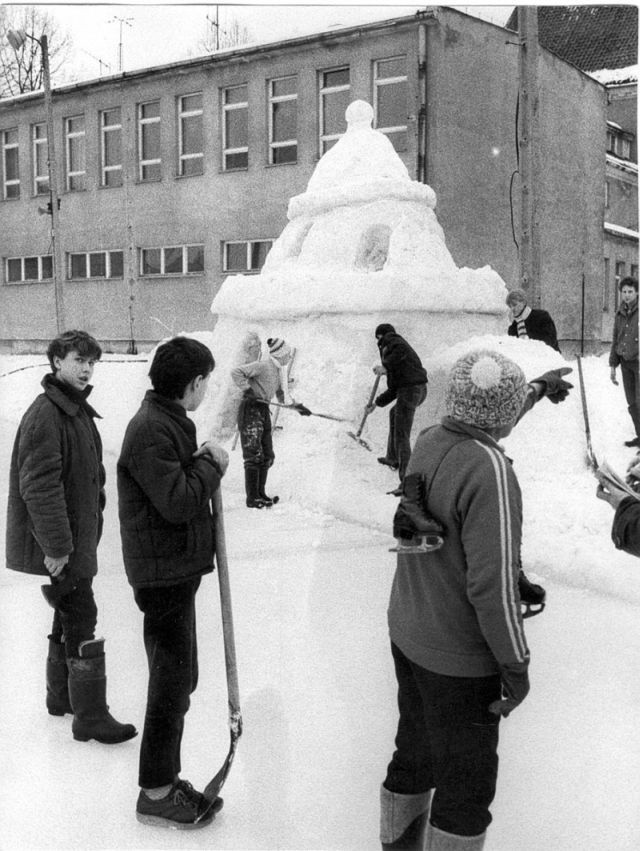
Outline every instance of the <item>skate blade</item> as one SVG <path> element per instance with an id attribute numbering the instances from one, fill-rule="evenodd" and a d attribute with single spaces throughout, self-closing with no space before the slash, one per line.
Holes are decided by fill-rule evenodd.
<path id="1" fill-rule="evenodd" d="M 417 554 L 434 552 L 440 549 L 443 544 L 443 539 L 438 536 L 428 536 L 419 544 L 414 544 L 406 545 L 399 543 L 394 547 L 390 548 L 388 552 L 394 552 L 404 554 Z"/>

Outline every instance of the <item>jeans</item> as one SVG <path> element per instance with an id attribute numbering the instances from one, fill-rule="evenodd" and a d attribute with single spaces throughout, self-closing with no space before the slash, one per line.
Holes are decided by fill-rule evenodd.
<path id="1" fill-rule="evenodd" d="M 56 604 L 51 631 L 51 638 L 55 643 L 65 643 L 65 653 L 67 658 L 78 657 L 80 642 L 94 639 L 97 620 L 97 608 L 92 587 L 93 578 L 80 578 L 72 591 L 59 599 Z"/>
<path id="2" fill-rule="evenodd" d="M 198 673 L 196 630 L 195 596 L 201 581 L 200 577 L 171 586 L 138 588 L 134 592 L 136 603 L 144 615 L 143 634 L 149 669 L 149 677 L 146 712 L 139 761 L 139 785 L 144 788 L 155 788 L 172 783 L 181 771 L 180 751 L 186 713 L 190 705 L 190 695 L 197 687 Z"/>
<path id="3" fill-rule="evenodd" d="M 640 413 L 638 405 L 639 401 L 639 362 L 635 360 L 621 361 L 621 373 L 624 391 L 629 413 L 633 422 L 637 437 L 640 438 Z"/>
<path id="4" fill-rule="evenodd" d="M 398 389 L 395 405 L 391 409 L 389 413 L 389 431 L 386 457 L 388 461 L 398 465 L 400 478 L 402 482 L 411 454 L 410 437 L 416 408 L 426 400 L 427 388 L 425 384 L 402 387 Z"/>
<path id="5" fill-rule="evenodd" d="M 275 458 L 273 450 L 271 418 L 268 405 L 248 400 L 243 400 L 240 405 L 238 422 L 244 462 L 244 466 L 271 467 Z"/>
<path id="6" fill-rule="evenodd" d="M 437 674 L 419 666 L 404 656 L 398 647 L 392 644 L 392 651 L 398 684 L 399 721 L 395 743 L 396 749 L 388 768 L 384 785 L 389 791 L 401 794 L 419 794 L 435 788 L 429 819 L 434 826 L 446 832 L 463 836 L 475 836 L 484 832 L 491 821 L 489 807 L 495 795 L 498 764 L 497 753 L 499 718 L 488 711 L 489 704 L 502 696 L 499 674 L 483 677 L 453 677 Z"/>

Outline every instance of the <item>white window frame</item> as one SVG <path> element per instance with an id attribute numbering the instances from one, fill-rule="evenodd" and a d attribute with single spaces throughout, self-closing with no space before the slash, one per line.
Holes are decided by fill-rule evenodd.
<path id="1" fill-rule="evenodd" d="M 48 195 L 50 191 L 49 182 L 48 157 L 48 140 L 46 123 L 42 122 L 31 125 L 32 149 L 33 177 L 33 192 L 35 196 Z M 46 174 L 42 174 L 38 172 L 38 152 L 40 147 L 44 147 L 46 151 L 45 162 L 47 166 Z M 38 137 L 37 135 L 38 128 L 42 130 L 45 135 Z"/>
<path id="2" fill-rule="evenodd" d="M 140 248 L 139 253 L 139 275 L 142 277 L 149 277 L 153 278 L 164 277 L 188 276 L 203 275 L 205 271 L 204 256 L 205 258 L 204 243 L 189 243 L 181 245 L 155 246 L 148 246 Z M 182 252 L 182 272 L 165 271 L 166 261 L 165 252 L 175 250 L 180 248 Z M 160 251 L 160 272 L 152 272 L 144 271 L 144 256 L 147 251 Z M 188 271 L 188 256 L 190 248 L 201 248 L 203 256 L 203 270 Z"/>
<path id="3" fill-rule="evenodd" d="M 66 187 L 67 191 L 80 191 L 86 189 L 86 123 L 84 114 L 78 114 L 65 118 L 65 157 Z M 71 161 L 72 143 L 81 140 L 81 146 L 77 152 L 82 162 L 82 169 L 71 170 Z M 70 130 L 71 122 L 82 119 L 82 129 L 78 130 Z M 79 186 L 72 186 L 73 182 L 75 178 L 81 179 Z"/>
<path id="4" fill-rule="evenodd" d="M 112 184 L 110 187 L 107 181 L 107 175 L 111 173 L 119 172 L 121 176 L 121 183 L 118 185 L 122 185 L 123 167 L 122 162 L 115 165 L 106 165 L 106 144 L 107 136 L 112 133 L 120 133 L 121 145 L 121 158 L 122 156 L 122 142 L 123 140 L 122 109 L 119 105 L 100 111 L 100 153 L 101 175 L 101 186 L 112 188 L 116 188 L 117 184 Z M 116 110 L 120 109 L 120 119 L 119 123 L 113 124 L 106 124 L 105 122 L 108 114 Z"/>
<path id="5" fill-rule="evenodd" d="M 3 185 L 3 200 L 18 200 L 20 197 L 20 173 L 19 150 L 19 141 L 18 128 L 9 128 L 2 131 L 2 163 Z M 15 150 L 17 153 L 17 161 L 16 161 L 18 177 L 14 179 L 7 179 L 7 166 L 8 152 Z M 8 142 L 7 139 L 10 133 L 16 133 L 16 142 Z M 17 195 L 9 195 L 10 187 L 17 187 Z"/>
<path id="6" fill-rule="evenodd" d="M 244 83 L 234 86 L 229 86 L 222 89 L 222 155 L 223 159 L 222 166 L 224 171 L 246 170 L 248 168 L 249 160 L 248 131 L 247 132 L 247 142 L 246 146 L 231 148 L 227 146 L 227 113 L 235 110 L 246 109 L 248 118 L 248 84 Z M 228 91 L 243 88 L 246 90 L 246 100 L 240 102 L 228 104 L 226 101 Z M 247 161 L 245 165 L 241 166 L 227 166 L 227 156 L 241 154 L 243 153 L 247 154 Z"/>
<path id="7" fill-rule="evenodd" d="M 349 65 L 342 65 L 337 67 L 324 69 L 319 72 L 319 98 L 318 102 L 319 132 L 319 151 L 321 157 L 329 148 L 325 148 L 326 142 L 334 142 L 341 138 L 344 133 L 330 134 L 325 134 L 324 121 L 324 112 L 323 105 L 325 97 L 344 91 L 351 91 L 351 70 Z M 349 83 L 325 86 L 324 82 L 326 74 L 345 70 L 349 72 Z"/>
<path id="8" fill-rule="evenodd" d="M 49 281 L 53 280 L 53 259 L 52 255 L 30 255 L 27 257 L 9 257 L 5 258 L 5 281 L 7 284 L 28 283 L 36 281 Z M 36 258 L 38 262 L 38 278 L 25 278 L 25 261 L 32 258 Z M 20 280 L 9 280 L 9 262 L 20 261 L 21 267 L 21 275 Z M 43 260 L 49 258 L 51 269 L 51 275 L 47 277 L 43 277 Z"/>
<path id="9" fill-rule="evenodd" d="M 378 93 L 380 88 L 389 85 L 396 85 L 400 83 L 408 84 L 408 76 L 405 69 L 404 75 L 398 75 L 391 77 L 383 77 L 379 76 L 379 71 L 381 63 L 404 59 L 406 64 L 406 55 L 398 55 L 374 60 L 374 73 L 373 77 L 374 93 L 374 127 L 385 134 L 398 133 L 403 132 L 407 133 L 408 129 L 408 124 L 393 126 L 381 126 L 379 122 L 379 112 Z M 405 88 L 405 95 L 408 93 Z"/>
<path id="10" fill-rule="evenodd" d="M 143 159 L 143 141 L 144 137 L 143 128 L 148 125 L 155 124 L 161 125 L 161 120 L 160 99 L 157 98 L 139 103 L 137 112 L 138 122 L 138 177 L 141 182 L 152 182 L 160 179 L 161 175 L 158 177 L 144 177 L 144 168 L 153 165 L 159 165 L 161 170 L 162 160 L 161 156 L 147 160 Z M 144 107 L 158 103 L 158 115 L 145 118 L 142 115 Z M 161 128 L 159 125 L 159 141 L 161 145 Z"/>
<path id="11" fill-rule="evenodd" d="M 200 116 L 202 124 L 204 111 L 203 108 L 203 92 L 192 92 L 187 94 L 178 96 L 179 156 L 179 172 L 180 176 L 191 176 L 185 174 L 185 162 L 191 160 L 200 160 L 201 164 L 201 169 L 200 174 L 204 173 L 204 151 L 188 154 L 184 153 L 184 121 L 196 117 Z M 185 99 L 199 95 L 201 99 L 201 107 L 194 109 L 184 109 L 184 103 Z M 204 126 L 202 130 L 204 133 Z"/>
<path id="12" fill-rule="evenodd" d="M 269 248 L 266 257 L 273 246 L 274 239 L 255 239 L 253 240 L 232 240 L 223 242 L 223 272 L 232 274 L 255 273 L 259 273 L 262 267 L 251 269 L 251 254 L 253 246 L 257 244 L 268 244 Z M 239 245 L 246 245 L 246 263 L 244 269 L 231 269 L 228 261 L 229 247 Z"/>
<path id="13" fill-rule="evenodd" d="M 275 105 L 283 102 L 296 101 L 296 129 L 297 127 L 297 108 L 298 92 L 284 95 L 274 95 L 274 86 L 276 83 L 291 79 L 296 80 L 297 86 L 297 74 L 274 78 L 269 81 L 268 97 L 269 103 L 269 125 L 268 129 L 269 135 L 269 164 L 274 165 L 296 163 L 298 149 L 297 132 L 295 138 L 290 139 L 278 142 L 274 141 L 274 125 L 273 114 Z M 285 163 L 277 163 L 275 160 L 276 149 L 295 146 L 295 157 Z"/>
<path id="14" fill-rule="evenodd" d="M 124 252 L 121 248 L 111 250 L 99 250 L 84 252 L 69 252 L 67 255 L 67 280 L 85 280 L 93 278 L 97 280 L 114 279 L 119 279 L 124 277 Z M 100 254 L 105 255 L 105 276 L 91 275 L 90 266 L 90 259 L 92 255 L 97 255 Z M 85 256 L 85 263 L 86 275 L 82 276 L 72 276 L 72 258 Z M 112 263 L 111 254 L 121 254 L 123 271 L 121 275 L 113 275 L 111 267 Z"/>

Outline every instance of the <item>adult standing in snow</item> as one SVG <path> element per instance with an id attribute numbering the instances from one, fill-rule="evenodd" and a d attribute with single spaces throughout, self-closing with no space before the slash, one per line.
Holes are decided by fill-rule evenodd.
<path id="1" fill-rule="evenodd" d="M 381 789 L 381 839 L 383 848 L 422 848 L 425 827 L 429 851 L 478 851 L 483 848 L 497 779 L 498 722 L 522 702 L 529 691 L 528 671 L 529 657 L 517 590 L 522 519 L 521 493 L 515 473 L 498 440 L 507 436 L 523 413 L 545 394 L 555 403 L 564 400 L 571 385 L 561 379 L 568 369 L 552 371 L 528 385 L 520 367 L 496 351 L 472 351 L 454 363 L 445 397 L 447 415 L 440 424 L 424 430 L 417 439 L 406 476 L 420 475 L 424 482 L 424 507 L 445 529 L 441 548 L 426 554 L 399 554 L 387 616 L 398 685 L 399 719 L 395 750 Z"/>
<path id="2" fill-rule="evenodd" d="M 640 501 L 623 489 L 617 487 L 601 473 L 596 473 L 599 483 L 596 493 L 597 497 L 609 503 L 615 511 L 612 527 L 611 534 L 615 547 L 640 558 Z M 634 491 L 640 495 L 640 453 L 630 464 L 627 471 L 627 481 Z"/>
<path id="3" fill-rule="evenodd" d="M 272 506 L 277 499 L 266 495 L 266 482 L 269 470 L 276 457 L 273 449 L 271 416 L 268 404 L 275 395 L 280 404 L 285 402 L 286 379 L 283 375 L 283 369 L 291 358 L 291 349 L 281 337 L 267 339 L 269 358 L 240 365 L 231 370 L 232 381 L 245 392 L 237 416 L 244 462 L 246 501 L 247 507 L 260 509 Z"/>
<path id="4" fill-rule="evenodd" d="M 559 352 L 559 347 L 555 325 L 549 313 L 545 310 L 532 308 L 527 304 L 527 297 L 524 291 L 519 289 L 514 289 L 509 292 L 506 299 L 506 303 L 510 310 L 512 321 L 508 328 L 508 335 L 526 339 L 539 340 Z"/>
<path id="5" fill-rule="evenodd" d="M 47 354 L 52 370 L 42 381 L 43 390 L 23 416 L 15 440 L 11 462 L 7 520 L 6 564 L 12 570 L 50 576 L 51 586 L 43 586 L 43 594 L 54 610 L 46 669 L 46 706 L 51 715 L 73 713 L 72 732 L 76 740 L 87 741 L 91 739 L 110 744 L 126 741 L 138 733 L 133 725 L 118 723 L 110 714 L 107 707 L 104 639 L 96 639 L 97 610 L 92 581 L 97 572 L 97 549 L 103 526 L 105 472 L 102 461 L 102 442 L 94 420 L 100 416 L 88 402 L 93 371 L 103 352 L 98 342 L 84 331 L 72 330 L 62 334 L 49 343 Z"/>
<path id="6" fill-rule="evenodd" d="M 630 447 L 640 447 L 640 413 L 638 327 L 638 280 L 627 276 L 619 282 L 620 304 L 615 316 L 612 343 L 609 359 L 611 382 L 617 385 L 616 368 L 620 366 L 624 391 L 630 415 L 637 435 L 624 444 Z"/>
<path id="7" fill-rule="evenodd" d="M 379 463 L 398 470 L 400 481 L 402 483 L 411 453 L 410 437 L 416 409 L 425 401 L 427 394 L 427 374 L 416 352 L 403 337 L 396 333 L 395 328 L 386 322 L 376 326 L 375 335 L 382 363 L 374 368 L 374 373 L 387 376 L 387 390 L 380 394 L 367 409 L 370 414 L 376 407 L 384 407 L 393 401 L 396 401 L 389 413 L 389 428 L 386 455 L 377 459 Z"/>
<path id="8" fill-rule="evenodd" d="M 219 797 L 211 804 L 179 775 L 181 768 L 180 750 L 185 718 L 198 677 L 195 599 L 202 577 L 212 571 L 215 546 L 211 499 L 228 466 L 228 453 L 210 441 L 197 448 L 195 424 L 186 414 L 197 409 L 204 398 L 215 361 L 209 349 L 197 340 L 177 336 L 157 347 L 149 373 L 153 389 L 147 392 L 137 413 L 128 424 L 117 466 L 120 528 L 125 569 L 137 604 L 144 616 L 143 630 L 149 670 L 147 704 L 139 763 L 139 784 L 141 788 L 136 809 L 139 822 L 167 827 L 188 828 L 206 826 L 223 804 Z"/>

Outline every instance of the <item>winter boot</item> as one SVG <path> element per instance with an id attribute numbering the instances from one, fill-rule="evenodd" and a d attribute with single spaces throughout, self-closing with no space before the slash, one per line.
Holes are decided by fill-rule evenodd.
<path id="1" fill-rule="evenodd" d="M 425 793 L 405 795 L 391 792 L 382 784 L 380 791 L 380 839 L 383 851 L 391 851 L 397 849 L 405 849 L 405 851 L 422 851 L 424 844 L 424 839 L 432 793 L 431 790 Z"/>
<path id="2" fill-rule="evenodd" d="M 141 789 L 136 808 L 136 817 L 139 822 L 149 825 L 178 829 L 195 829 L 207 826 L 223 806 L 223 798 L 217 797 L 213 802 L 209 802 L 202 793 L 197 792 L 188 781 L 177 779 L 167 794 L 162 798 L 155 800 L 151 798 Z"/>
<path id="3" fill-rule="evenodd" d="M 246 507 L 262 509 L 267 503 L 261 498 L 259 490 L 260 486 L 260 468 L 255 466 L 247 466 L 245 469 L 245 477 Z"/>
<path id="4" fill-rule="evenodd" d="M 104 639 L 93 639 L 81 643 L 79 647 L 79 657 L 68 659 L 69 673 L 69 696 L 74 715 L 72 726 L 73 738 L 79 741 L 87 741 L 91 739 L 107 744 L 121 743 L 138 735 L 134 725 L 118 723 L 110 714 L 106 702 L 106 684 Z"/>
<path id="5" fill-rule="evenodd" d="M 68 671 L 64 644 L 56 641 L 49 635 L 49 646 L 46 667 L 46 706 L 50 715 L 61 716 L 67 713 L 73 713 L 69 699 L 68 684 Z"/>
<path id="6" fill-rule="evenodd" d="M 532 583 L 526 576 L 521 567 L 518 576 L 518 586 L 521 603 L 524 609 L 522 613 L 523 618 L 527 618 L 539 614 L 544 610 L 546 602 L 546 592 L 544 588 L 538 584 Z"/>
<path id="7" fill-rule="evenodd" d="M 453 834 L 445 832 L 435 827 L 429 822 L 427 829 L 427 840 L 426 851 L 482 851 L 485 842 L 486 832 L 473 836 L 466 836 Z"/>
<path id="8" fill-rule="evenodd" d="M 258 490 L 260 498 L 264 501 L 266 507 L 270 507 L 279 501 L 279 496 L 275 496 L 271 497 L 267 496 L 265 491 L 267 476 L 268 478 L 269 465 L 262 465 L 259 469 L 259 486 Z"/>

